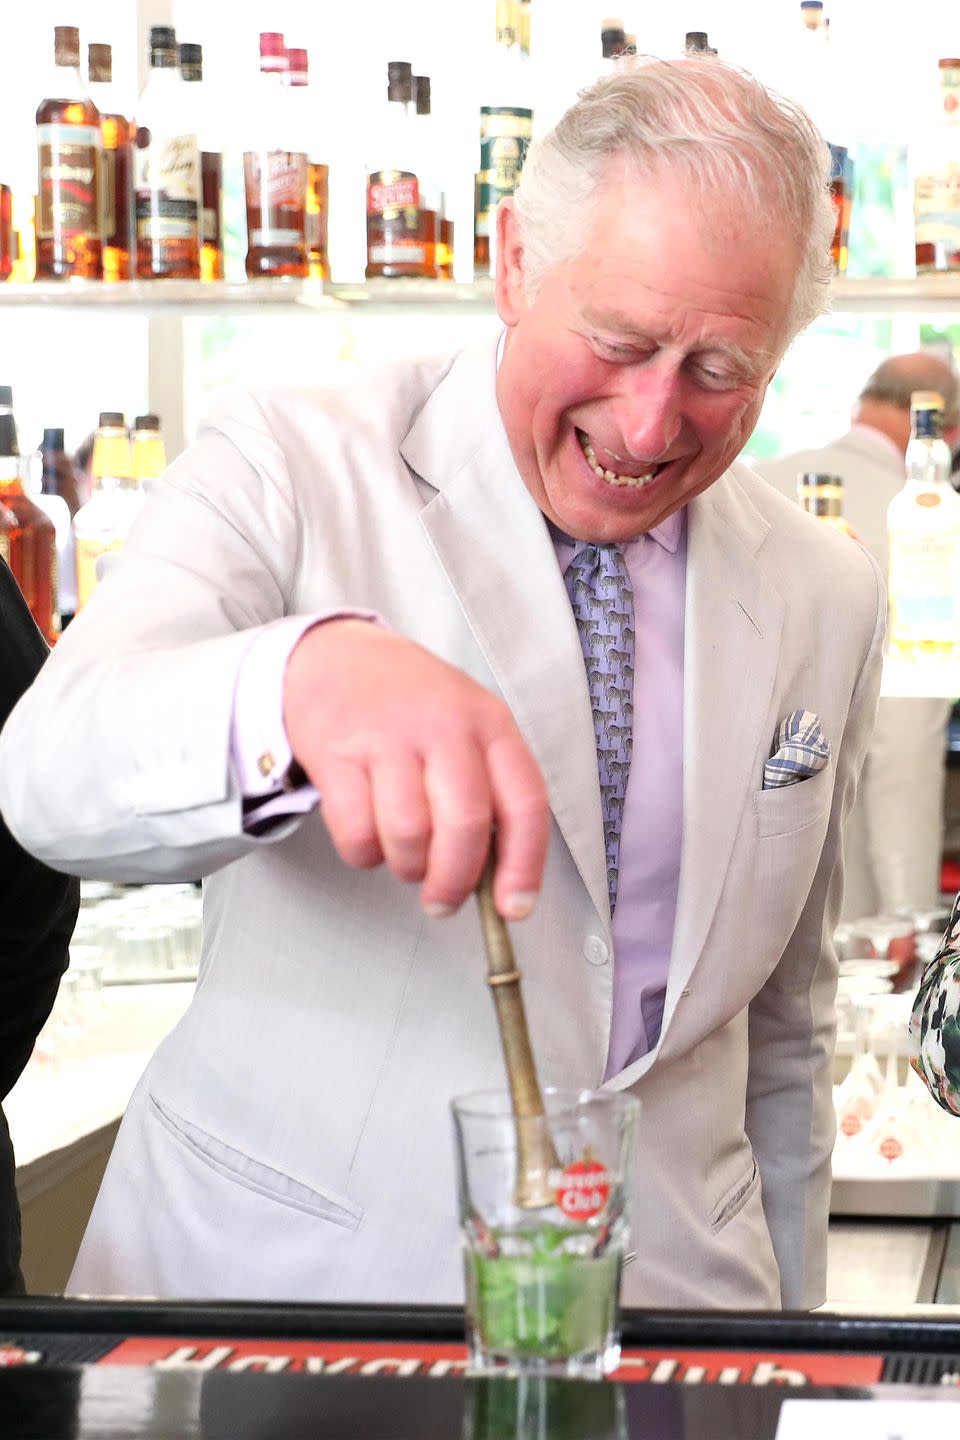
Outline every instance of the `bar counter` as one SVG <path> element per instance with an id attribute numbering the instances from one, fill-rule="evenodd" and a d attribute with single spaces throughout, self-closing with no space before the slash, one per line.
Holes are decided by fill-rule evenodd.
<path id="1" fill-rule="evenodd" d="M 919 1436 L 922 1418 L 924 1440 L 960 1433 L 960 1310 L 942 1306 L 904 1316 L 626 1311 L 622 1367 L 609 1382 L 483 1380 L 464 1375 L 463 1312 L 446 1308 L 26 1299 L 0 1303 L 0 1432 L 5 1440 L 101 1440 L 120 1436 L 156 1440 L 227 1437 L 231 1440 L 380 1440 L 634 1440 L 791 1440 L 795 1437 Z"/>

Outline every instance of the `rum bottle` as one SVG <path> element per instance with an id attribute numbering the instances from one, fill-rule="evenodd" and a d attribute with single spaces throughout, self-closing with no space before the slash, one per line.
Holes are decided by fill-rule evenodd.
<path id="1" fill-rule="evenodd" d="M 99 192 L 101 138 L 100 117 L 80 78 L 79 31 L 74 27 L 55 27 L 55 67 L 46 87 L 48 96 L 37 109 L 38 183 L 36 210 L 36 279 L 77 277 L 97 279 L 102 272 L 101 218 Z"/>
<path id="2" fill-rule="evenodd" d="M 314 159 L 313 136 L 308 102 L 309 92 L 309 57 L 306 49 L 294 48 L 287 50 L 287 64 L 286 83 L 290 91 L 290 104 L 295 106 L 295 127 L 297 148 L 305 151 L 307 158 L 307 174 L 305 224 L 305 234 L 309 277 L 328 281 L 330 277 L 328 250 L 329 183 L 329 166 Z"/>
<path id="3" fill-rule="evenodd" d="M 914 147 L 913 155 L 916 270 L 918 274 L 960 270 L 960 59 L 940 59 L 939 64 L 940 88 L 937 116 L 925 139 Z"/>
<path id="4" fill-rule="evenodd" d="M 275 277 L 305 278 L 308 274 L 306 228 L 307 157 L 292 134 L 295 122 L 284 77 L 288 66 L 283 34 L 264 32 L 260 36 L 260 72 L 255 119 L 256 133 L 252 145 L 244 153 L 244 171 L 248 244 L 245 269 L 248 278 Z"/>
<path id="5" fill-rule="evenodd" d="M 195 128 L 191 128 L 179 72 L 175 32 L 172 26 L 153 26 L 150 32 L 150 76 L 138 103 L 134 173 L 137 237 L 137 276 L 144 279 L 165 278 L 200 279 L 200 209 L 201 191 L 200 156 Z"/>
<path id="6" fill-rule="evenodd" d="M 23 485 L 23 462 L 20 455 L 12 404 L 12 388 L 0 385 L 0 504 L 15 517 L 16 529 L 6 531 L 9 551 L 8 561 L 34 619 L 47 642 L 52 644 L 60 631 L 56 607 L 56 533 L 54 523 L 26 494 Z"/>
<path id="7" fill-rule="evenodd" d="M 88 602 L 99 580 L 98 565 L 102 557 L 120 548 L 125 540 L 142 502 L 142 492 L 133 477 L 129 438 L 122 413 L 102 411 L 94 440 L 92 463 L 93 492 L 90 499 L 74 516 L 74 528 L 77 570 L 77 610 Z"/>
<path id="8" fill-rule="evenodd" d="M 891 654 L 913 658 L 928 656 L 956 657 L 960 652 L 960 497 L 951 485 L 951 453 L 944 437 L 944 403 L 941 395 L 931 392 L 914 392 L 911 402 L 911 436 L 906 453 L 906 482 L 888 507 L 890 613 L 888 643 Z"/>
<path id="9" fill-rule="evenodd" d="M 112 78 L 112 49 L 110 45 L 94 43 L 88 46 L 88 70 L 90 95 L 97 107 L 100 118 L 101 164 L 99 182 L 103 279 L 112 282 L 131 279 L 135 254 L 135 228 L 133 182 L 133 123 L 121 113 Z"/>
<path id="10" fill-rule="evenodd" d="M 204 282 L 224 279 L 224 252 L 222 202 L 223 178 L 223 162 L 221 152 L 211 146 L 207 122 L 207 112 L 203 94 L 203 68 L 202 45 L 182 42 L 178 48 L 180 74 L 185 86 L 184 99 L 188 114 L 188 127 L 197 133 L 200 154 L 201 188 L 200 235 L 200 277 Z"/>
<path id="11" fill-rule="evenodd" d="M 366 278 L 435 278 L 435 262 L 424 240 L 421 224 L 421 197 L 415 157 L 416 143 L 412 128 L 414 115 L 412 66 L 407 62 L 390 61 L 388 65 L 387 103 L 382 118 L 382 129 L 376 141 L 377 152 L 367 172 L 367 253 Z M 392 168 L 381 168 L 388 153 L 393 161 Z"/>

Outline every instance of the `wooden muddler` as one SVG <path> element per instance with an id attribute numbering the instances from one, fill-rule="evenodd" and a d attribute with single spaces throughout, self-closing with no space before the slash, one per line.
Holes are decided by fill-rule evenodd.
<path id="1" fill-rule="evenodd" d="M 515 1198 L 521 1208 L 542 1208 L 555 1204 L 549 1173 L 561 1167 L 544 1119 L 544 1105 L 535 1067 L 520 986 L 521 975 L 516 965 L 506 923 L 496 909 L 493 898 L 494 848 L 492 844 L 476 893 L 488 965 L 487 983 L 491 986 L 500 1033 L 517 1131 L 517 1176 Z"/>

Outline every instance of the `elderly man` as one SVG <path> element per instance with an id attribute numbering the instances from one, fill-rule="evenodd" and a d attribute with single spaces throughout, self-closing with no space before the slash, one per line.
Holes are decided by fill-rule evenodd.
<path id="1" fill-rule="evenodd" d="M 939 903 L 944 820 L 943 807 L 946 773 L 946 732 L 951 706 L 946 699 L 883 698 L 880 702 L 855 805 L 845 827 L 843 844 L 845 883 L 843 917 L 850 920 L 904 909 L 934 907 Z M 958 378 L 952 366 L 933 353 L 921 351 L 887 358 L 867 379 L 854 406 L 849 431 L 823 447 L 755 463 L 753 467 L 788 497 L 796 499 L 798 474 L 808 472 L 836 474 L 843 480 L 845 517 L 886 574 L 888 563 L 887 508 L 904 483 L 904 459 L 910 435 L 910 397 L 918 389 L 942 393 L 949 438 L 954 444 L 959 433 Z"/>
<path id="2" fill-rule="evenodd" d="M 448 1099 L 505 1080 L 470 894 L 497 826 L 497 906 L 511 920 L 542 1082 L 629 1089 L 641 1097 L 634 1261 L 625 1268 L 624 1303 L 761 1307 L 822 1301 L 833 1117 L 830 1087 L 840 824 L 851 803 L 876 702 L 885 601 L 875 562 L 841 536 L 826 544 L 815 525 L 737 462 L 785 345 L 823 306 L 831 222 L 824 147 L 805 118 L 711 56 L 668 63 L 629 62 L 593 86 L 529 155 L 515 203 L 500 206 L 497 290 L 502 340 L 454 355 L 396 364 L 333 393 L 248 395 L 226 402 L 153 492 L 136 531 L 0 743 L 0 800 L 26 844 L 75 871 L 148 878 L 207 873 L 204 962 L 192 1007 L 151 1063 L 129 1108 L 71 1282 L 79 1290 L 363 1300 L 454 1300 L 461 1292 Z M 47 745 L 29 753 L 41 716 Z"/>

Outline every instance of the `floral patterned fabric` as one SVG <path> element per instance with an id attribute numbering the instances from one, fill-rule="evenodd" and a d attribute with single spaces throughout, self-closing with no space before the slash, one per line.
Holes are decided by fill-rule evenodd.
<path id="1" fill-rule="evenodd" d="M 924 966 L 920 985 L 910 1018 L 911 1063 L 939 1104 L 951 1113 L 960 1115 L 960 895 L 958 895 L 945 935 L 935 957 Z"/>

